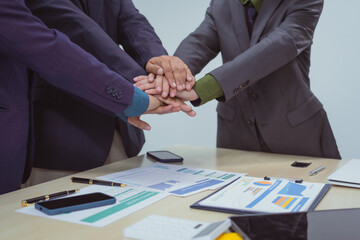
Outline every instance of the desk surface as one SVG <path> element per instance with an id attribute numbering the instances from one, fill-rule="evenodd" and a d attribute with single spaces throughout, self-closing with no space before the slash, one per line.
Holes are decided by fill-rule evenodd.
<path id="1" fill-rule="evenodd" d="M 110 239 L 123 239 L 123 229 L 150 214 L 156 214 L 200 221 L 209 222 L 226 219 L 230 214 L 202 210 L 190 209 L 189 206 L 213 191 L 207 191 L 184 198 L 169 196 L 143 209 L 102 228 L 92 227 L 23 214 L 15 212 L 20 206 L 21 200 L 50 193 L 70 189 L 87 187 L 82 184 L 70 183 L 70 176 L 6 194 L 0 196 L 0 239 Z M 184 157 L 184 165 L 203 168 L 235 172 L 247 172 L 249 176 L 259 177 L 270 176 L 300 178 L 310 182 L 326 182 L 326 177 L 347 162 L 347 160 L 336 160 L 272 154 L 234 150 L 177 145 L 166 149 Z M 332 186 L 315 210 L 346 208 L 360 208 L 360 189 Z M 150 164 L 154 162 L 142 155 L 137 157 L 124 160 L 74 175 L 80 177 L 95 177 Z M 295 161 L 308 161 L 313 163 L 306 168 L 294 168 L 289 165 Z M 327 168 L 314 176 L 309 176 L 309 171 L 323 165 Z"/>

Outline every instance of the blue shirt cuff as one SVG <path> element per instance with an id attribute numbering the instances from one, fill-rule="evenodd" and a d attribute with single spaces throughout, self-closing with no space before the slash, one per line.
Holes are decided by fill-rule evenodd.
<path id="1" fill-rule="evenodd" d="M 139 116 L 144 113 L 147 109 L 149 105 L 149 96 L 144 92 L 139 89 L 140 88 L 134 87 L 134 94 L 132 102 L 132 104 L 128 106 L 122 114 L 116 114 L 122 119 L 121 115 L 123 115 L 126 117 L 132 117 Z"/>

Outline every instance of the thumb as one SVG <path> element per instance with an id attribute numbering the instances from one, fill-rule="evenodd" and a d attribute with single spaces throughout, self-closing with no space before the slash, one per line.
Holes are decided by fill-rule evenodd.
<path id="1" fill-rule="evenodd" d="M 140 117 L 128 117 L 128 123 L 140 129 L 146 130 L 150 131 L 151 130 L 151 126 L 146 122 L 141 120 Z"/>
<path id="2" fill-rule="evenodd" d="M 157 64 L 153 62 L 151 62 L 151 60 L 147 63 L 146 68 L 146 70 L 148 73 L 152 73 L 156 75 L 163 75 L 164 73 L 163 69 Z"/>

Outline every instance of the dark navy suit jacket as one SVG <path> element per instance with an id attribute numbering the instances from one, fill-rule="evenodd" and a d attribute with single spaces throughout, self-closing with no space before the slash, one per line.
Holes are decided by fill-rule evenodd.
<path id="1" fill-rule="evenodd" d="M 55 30 L 50 30 L 37 18 L 33 16 L 22 0 L 0 0 L 0 7 L 0 183 L 0 194 L 17 189 L 20 185 L 24 170 L 28 145 L 29 125 L 29 110 L 30 102 L 29 83 L 27 73 L 27 67 L 35 71 L 52 85 L 57 88 L 67 92 L 71 95 L 76 96 L 83 102 L 112 116 L 116 113 L 121 113 L 132 103 L 134 88 L 127 80 L 110 70 L 103 64 L 74 44 L 63 34 Z M 115 89 L 120 97 L 115 97 L 105 91 L 109 87 Z"/>
<path id="2" fill-rule="evenodd" d="M 62 0 L 26 0 L 27 4 L 34 14 L 42 20 L 48 27 L 56 29 L 68 35 L 71 40 L 96 57 L 111 69 L 119 73 L 131 82 L 134 77 L 146 74 L 144 68 L 148 60 L 152 57 L 167 54 L 155 32 L 145 17 L 138 12 L 131 0 L 74 0 L 70 1 Z M 114 127 L 118 125 L 126 153 L 130 157 L 137 155 L 144 143 L 144 136 L 142 131 L 121 121 L 86 106 L 69 95 L 51 86 L 40 80 L 36 80 L 34 84 L 35 153 L 34 166 L 43 168 L 73 170 L 81 171 L 102 165 L 106 159 L 112 142 Z M 120 49 L 119 44 L 124 48 Z"/>

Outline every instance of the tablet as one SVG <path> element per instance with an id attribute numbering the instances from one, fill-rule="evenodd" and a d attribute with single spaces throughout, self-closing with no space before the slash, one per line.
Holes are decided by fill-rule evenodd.
<path id="1" fill-rule="evenodd" d="M 245 240 L 260 240 L 258 239 L 278 240 L 285 239 L 300 240 L 343 239 L 341 240 L 359 239 L 360 229 L 359 225 L 360 217 L 360 208 L 355 209 L 327 210 L 307 212 L 288 213 L 270 214 L 242 215 L 230 217 L 232 224 L 232 229 L 240 235 Z"/>

